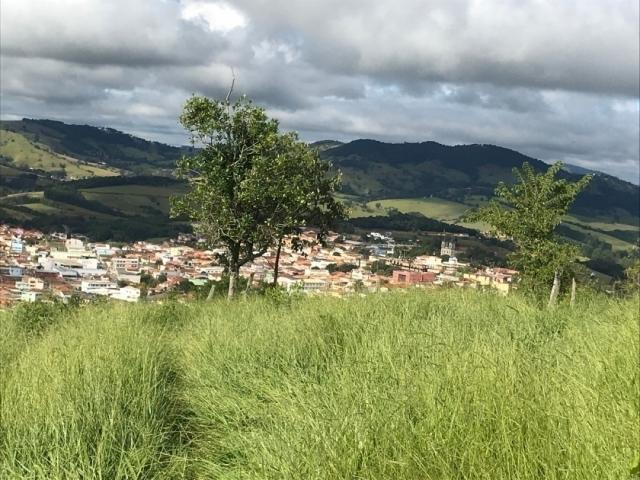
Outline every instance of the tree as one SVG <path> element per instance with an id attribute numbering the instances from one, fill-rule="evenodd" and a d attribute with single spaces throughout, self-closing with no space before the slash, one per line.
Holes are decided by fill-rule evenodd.
<path id="1" fill-rule="evenodd" d="M 194 231 L 205 239 L 209 246 L 224 246 L 225 253 L 222 259 L 229 272 L 228 297 L 234 297 L 240 267 L 265 253 L 285 233 L 308 217 L 309 213 L 327 207 L 324 187 L 329 188 L 334 183 L 324 184 L 317 173 L 327 171 L 294 134 L 280 134 L 277 120 L 269 118 L 264 110 L 243 97 L 232 103 L 228 97 L 221 101 L 193 95 L 187 102 L 179 120 L 190 134 L 193 146 L 198 147 L 192 155 L 185 156 L 178 162 L 177 173 L 179 177 L 187 180 L 190 188 L 183 196 L 172 199 L 172 216 L 185 216 L 194 223 Z"/>
<path id="2" fill-rule="evenodd" d="M 636 259 L 634 262 L 625 269 L 625 275 L 627 282 L 627 289 L 631 292 L 640 291 L 640 259 Z"/>
<path id="3" fill-rule="evenodd" d="M 342 203 L 335 200 L 334 195 L 340 186 L 341 177 L 339 173 L 332 175 L 330 163 L 321 159 L 317 150 L 310 148 L 307 144 L 300 142 L 296 134 L 291 133 L 281 136 L 283 154 L 279 156 L 268 175 L 264 194 L 273 198 L 273 204 L 278 206 L 272 213 L 270 222 L 274 230 L 277 244 L 273 284 L 277 284 L 280 255 L 284 236 L 292 235 L 292 246 L 299 251 L 304 246 L 298 235 L 302 227 L 310 225 L 319 228 L 319 239 L 322 240 L 329 228 L 338 221 L 346 218 L 346 210 Z"/>
<path id="4" fill-rule="evenodd" d="M 589 183 L 591 176 L 587 175 L 575 182 L 556 178 L 563 166 L 559 161 L 550 167 L 543 173 L 538 173 L 526 162 L 522 167 L 513 171 L 517 182 L 510 186 L 501 182 L 495 189 L 495 198 L 488 205 L 470 214 L 467 219 L 474 222 L 486 222 L 492 226 L 492 232 L 512 238 L 517 250 L 510 255 L 510 262 L 520 273 L 521 287 L 539 293 L 560 277 L 575 260 L 579 253 L 576 246 L 559 241 L 554 232 L 576 197 Z"/>

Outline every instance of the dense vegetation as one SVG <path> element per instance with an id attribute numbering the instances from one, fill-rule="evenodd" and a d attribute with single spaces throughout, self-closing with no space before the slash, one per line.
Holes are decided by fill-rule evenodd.
<path id="1" fill-rule="evenodd" d="M 402 213 L 396 210 L 391 210 L 387 216 L 371 216 L 352 218 L 347 222 L 352 226 L 362 229 L 398 231 L 423 231 L 438 232 L 459 233 L 474 235 L 478 234 L 478 231 L 464 227 L 443 222 L 430 218 L 418 213 Z"/>
<path id="2" fill-rule="evenodd" d="M 640 393 L 638 297 L 622 300 L 580 294 L 575 310 L 562 304 L 551 312 L 517 296 L 503 297 L 469 291 L 442 290 L 425 293 L 402 293 L 342 299 L 273 297 L 234 302 L 150 305 L 98 305 L 56 313 L 55 307 L 28 306 L 0 316 L 0 478 L 66 479 L 71 478 L 147 479 L 217 478 L 572 479 L 625 479 L 638 460 Z"/>

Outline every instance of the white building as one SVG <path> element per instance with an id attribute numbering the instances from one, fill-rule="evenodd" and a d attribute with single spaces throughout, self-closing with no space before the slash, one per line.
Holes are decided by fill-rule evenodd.
<path id="1" fill-rule="evenodd" d="M 136 302 L 140 300 L 141 293 L 140 289 L 131 286 L 127 286 L 121 288 L 118 290 L 109 294 L 110 298 L 125 301 L 132 302 Z"/>
<path id="2" fill-rule="evenodd" d="M 81 291 L 85 293 L 91 294 L 104 295 L 108 295 L 110 291 L 117 289 L 117 284 L 107 279 L 94 279 L 90 280 L 83 280 L 81 283 Z"/>

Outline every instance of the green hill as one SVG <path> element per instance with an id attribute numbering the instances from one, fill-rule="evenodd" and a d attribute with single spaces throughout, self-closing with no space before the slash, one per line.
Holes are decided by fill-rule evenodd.
<path id="1" fill-rule="evenodd" d="M 0 128 L 0 158 L 4 159 L 5 165 L 20 170 L 36 171 L 49 174 L 66 179 L 73 179 L 96 176 L 115 176 L 121 174 L 117 169 L 101 166 L 66 156 L 51 150 L 48 146 L 33 141 L 21 134 L 6 130 Z"/>
<path id="2" fill-rule="evenodd" d="M 344 193 L 372 200 L 388 199 L 436 197 L 461 203 L 492 197 L 495 186 L 500 181 L 513 182 L 512 169 L 527 161 L 539 172 L 549 167 L 546 163 L 505 148 L 489 145 L 469 145 L 447 146 L 434 142 L 393 144 L 369 140 L 358 140 L 325 150 L 321 153 L 344 172 Z M 571 213 L 592 217 L 603 217 L 611 221 L 637 225 L 640 219 L 640 191 L 638 186 L 599 172 L 575 203 Z M 575 180 L 578 176 L 566 171 L 565 178 Z"/>
<path id="3" fill-rule="evenodd" d="M 57 154 L 64 155 L 84 161 L 104 165 L 139 174 L 171 174 L 177 160 L 184 153 L 189 151 L 189 147 L 176 147 L 146 140 L 109 128 L 102 128 L 86 125 L 70 125 L 59 121 L 24 119 L 20 121 L 0 121 L 0 128 L 22 135 L 32 142 L 44 145 Z"/>
<path id="4" fill-rule="evenodd" d="M 26 119 L 18 122 L 2 122 L 0 173 L 0 221 L 23 224 L 46 230 L 59 230 L 64 225 L 76 232 L 87 234 L 97 239 L 129 240 L 170 236 L 188 228 L 184 223 L 168 220 L 168 199 L 184 187 L 170 177 L 177 158 L 191 150 L 147 141 L 112 129 L 62 123 L 54 121 Z M 479 229 L 487 226 L 465 224 L 462 217 L 465 212 L 482 204 L 490 198 L 498 181 L 512 181 L 511 169 L 527 161 L 540 171 L 548 165 L 512 150 L 489 145 L 446 146 L 434 142 L 391 144 L 368 140 L 348 142 L 326 141 L 313 144 L 343 172 L 344 190 L 340 197 L 348 206 L 352 217 L 381 217 L 357 221 L 356 229 L 381 228 L 390 212 L 415 213 L 443 222 Z M 582 245 L 585 257 L 607 259 L 607 273 L 620 272 L 638 241 L 638 228 L 640 201 L 637 186 L 598 172 L 588 189 L 579 196 L 570 215 L 559 229 L 561 235 Z M 124 176 L 76 181 L 68 180 L 78 176 L 113 175 L 118 170 Z M 17 192 L 44 192 L 37 200 L 11 196 Z M 402 220 L 402 225 L 426 225 L 430 223 L 417 218 L 415 222 Z M 50 175 L 61 171 L 66 181 L 62 182 Z M 567 179 L 578 178 L 570 173 L 565 173 Z M 136 172 L 156 175 L 132 175 Z"/>
<path id="5" fill-rule="evenodd" d="M 443 290 L 368 295 L 364 298 L 247 299 L 236 302 L 99 305 L 55 313 L 55 307 L 28 305 L 0 316 L 0 478 L 211 479 L 217 478 L 306 479 L 465 479 L 520 480 L 557 479 L 593 480 L 626 478 L 638 459 L 638 407 L 639 361 L 638 298 L 624 300 L 587 296 L 580 290 L 575 310 L 563 304 L 551 313 L 517 296 L 502 297 L 470 291 Z"/>
<path id="6" fill-rule="evenodd" d="M 190 227 L 184 222 L 171 220 L 169 216 L 169 198 L 184 191 L 184 185 L 176 180 L 168 177 L 95 177 L 77 181 L 59 182 L 47 185 L 39 192 L 14 193 L 0 198 L 0 222 L 12 223 L 47 231 L 60 231 L 65 227 L 76 233 L 84 234 L 95 240 L 112 240 L 125 242 L 145 239 L 174 237 L 179 232 L 190 231 Z"/>

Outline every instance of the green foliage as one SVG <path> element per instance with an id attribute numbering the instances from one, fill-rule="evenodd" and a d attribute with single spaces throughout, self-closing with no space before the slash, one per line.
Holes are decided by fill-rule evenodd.
<path id="1" fill-rule="evenodd" d="M 636 291 L 636 292 L 640 291 L 640 259 L 637 258 L 625 271 L 625 275 L 627 283 L 627 288 L 632 292 Z"/>
<path id="2" fill-rule="evenodd" d="M 402 213 L 394 209 L 390 209 L 387 216 L 368 216 L 353 218 L 349 219 L 349 224 L 362 229 L 382 229 L 398 231 L 431 231 L 439 232 L 446 231 L 450 233 L 465 233 L 471 235 L 477 234 L 477 230 L 471 229 L 425 217 L 424 215 L 415 212 L 407 213 Z"/>
<path id="3" fill-rule="evenodd" d="M 319 159 L 317 152 L 299 141 L 295 134 L 279 134 L 277 121 L 268 117 L 263 109 L 254 105 L 243 97 L 233 103 L 194 96 L 186 104 L 180 120 L 191 136 L 193 143 L 202 148 L 193 155 L 183 157 L 178 163 L 177 174 L 188 181 L 190 189 L 185 195 L 174 199 L 172 206 L 172 215 L 184 215 L 194 223 L 195 231 L 206 239 L 209 245 L 224 245 L 226 249 L 226 262 L 230 275 L 229 296 L 233 295 L 239 267 L 262 254 L 280 238 L 313 218 L 321 218 L 323 224 L 341 214 L 342 208 L 331 196 L 339 184 L 339 178 L 328 176 L 329 165 Z"/>
<path id="4" fill-rule="evenodd" d="M 14 318 L 18 328 L 28 335 L 39 335 L 55 324 L 64 316 L 69 314 L 72 307 L 68 307 L 59 302 L 52 302 L 39 301 L 35 302 L 24 302 L 19 304 L 15 309 L 14 314 Z"/>
<path id="5" fill-rule="evenodd" d="M 274 295 L 229 304 L 224 301 L 133 305 L 96 305 L 60 319 L 57 327 L 27 338 L 19 335 L 13 312 L 0 312 L 0 478 L 65 479 L 303 478 L 308 479 L 347 478 L 536 480 L 540 479 L 591 480 L 627 478 L 637 463 L 639 368 L 638 296 L 617 300 L 580 291 L 574 309 L 562 304 L 551 313 L 518 296 L 507 297 L 458 289 L 345 298 L 321 298 L 287 301 L 273 288 Z"/>
<path id="6" fill-rule="evenodd" d="M 348 273 L 355 269 L 359 268 L 358 267 L 357 265 L 348 263 L 343 263 L 339 264 L 331 263 L 326 266 L 326 270 L 327 270 L 331 273 L 335 272 L 339 272 Z"/>
<path id="7" fill-rule="evenodd" d="M 389 264 L 382 260 L 376 260 L 376 261 L 369 263 L 367 267 L 372 273 L 385 276 L 392 276 L 394 268 L 394 266 Z"/>
<path id="8" fill-rule="evenodd" d="M 485 222 L 491 225 L 493 233 L 509 236 L 518 248 L 511 256 L 512 265 L 520 272 L 522 286 L 533 291 L 544 291 L 549 287 L 556 271 L 566 271 L 578 256 L 578 249 L 574 245 L 560 242 L 553 233 L 580 191 L 584 189 L 592 177 L 586 176 L 575 182 L 556 178 L 563 165 L 558 162 L 547 169 L 545 173 L 537 173 L 528 163 L 524 163 L 521 169 L 514 169 L 514 175 L 518 181 L 515 185 L 499 184 L 495 192 L 496 198 L 486 206 L 468 215 L 468 221 Z"/>

